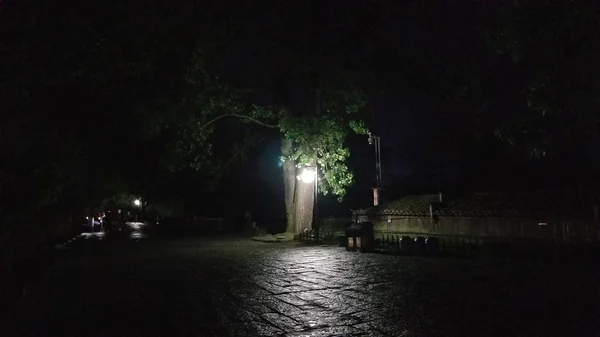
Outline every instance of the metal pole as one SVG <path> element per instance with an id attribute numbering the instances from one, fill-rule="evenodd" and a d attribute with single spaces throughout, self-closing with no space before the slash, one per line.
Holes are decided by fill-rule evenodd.
<path id="1" fill-rule="evenodd" d="M 373 144 L 375 152 L 375 156 L 376 172 L 376 187 L 378 187 L 379 177 L 379 157 L 377 147 L 378 141 L 378 137 L 374 136 L 373 137 L 374 142 Z"/>
<path id="2" fill-rule="evenodd" d="M 377 153 L 378 171 L 378 178 L 379 184 L 381 184 L 382 178 L 382 171 L 381 160 L 380 141 L 380 137 L 377 137 Z"/>
<path id="3" fill-rule="evenodd" d="M 373 203 L 376 207 L 379 203 L 379 191 L 382 185 L 382 175 L 381 154 L 380 137 L 374 135 L 369 132 L 369 144 L 373 144 L 375 153 L 376 175 L 376 185 L 373 189 L 373 195 L 374 199 Z"/>
<path id="4" fill-rule="evenodd" d="M 314 194 L 313 221 L 316 240 L 317 242 L 319 239 L 320 229 L 318 223 L 318 164 L 316 164 L 315 167 L 315 175 Z"/>

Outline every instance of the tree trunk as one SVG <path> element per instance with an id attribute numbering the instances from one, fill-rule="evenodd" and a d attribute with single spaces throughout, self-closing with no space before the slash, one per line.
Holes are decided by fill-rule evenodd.
<path id="1" fill-rule="evenodd" d="M 283 162 L 283 168 L 284 190 L 285 196 L 286 218 L 287 223 L 286 226 L 286 232 L 291 233 L 297 233 L 295 219 L 296 210 L 294 196 L 295 198 L 296 182 L 296 170 L 295 161 L 286 161 Z M 293 151 L 293 145 L 292 140 L 283 137 L 281 145 L 281 151 L 283 158 L 291 155 Z"/>
<path id="2" fill-rule="evenodd" d="M 311 230 L 312 228 L 313 209 L 314 201 L 314 183 L 310 184 L 302 182 L 296 183 L 295 204 L 295 225 L 296 233 L 299 233 L 306 229 Z"/>

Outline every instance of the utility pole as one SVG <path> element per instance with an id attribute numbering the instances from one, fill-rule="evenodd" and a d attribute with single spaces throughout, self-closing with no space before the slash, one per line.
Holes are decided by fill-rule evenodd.
<path id="1" fill-rule="evenodd" d="M 379 203 L 379 193 L 382 186 L 382 171 L 381 160 L 380 141 L 380 137 L 376 136 L 369 132 L 368 135 L 368 141 L 369 145 L 373 145 L 375 152 L 375 157 L 376 179 L 375 186 L 373 189 L 373 203 L 376 207 Z"/>
<path id="2" fill-rule="evenodd" d="M 313 232 L 315 236 L 315 240 L 318 242 L 319 241 L 320 231 L 320 227 L 318 221 L 318 164 L 316 160 L 315 159 L 314 174 L 315 174 L 314 181 L 314 193 L 313 216 Z"/>

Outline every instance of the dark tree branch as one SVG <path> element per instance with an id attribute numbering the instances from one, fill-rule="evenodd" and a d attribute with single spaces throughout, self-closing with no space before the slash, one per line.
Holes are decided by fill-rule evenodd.
<path id="1" fill-rule="evenodd" d="M 206 127 L 214 123 L 223 118 L 228 117 L 232 117 L 240 119 L 244 119 L 265 127 L 270 128 L 277 128 L 281 127 L 277 124 L 272 124 L 266 123 L 252 117 L 238 114 L 225 114 L 214 118 L 206 123 L 200 127 L 201 129 Z"/>
<path id="2" fill-rule="evenodd" d="M 242 154 L 250 148 L 259 144 L 263 141 L 264 141 L 265 137 L 263 136 L 259 138 L 257 136 L 253 136 L 248 140 L 245 143 L 242 147 L 242 148 L 235 152 L 227 162 L 222 166 L 221 171 L 226 170 L 232 165 L 237 158 L 238 157 L 242 157 Z"/>

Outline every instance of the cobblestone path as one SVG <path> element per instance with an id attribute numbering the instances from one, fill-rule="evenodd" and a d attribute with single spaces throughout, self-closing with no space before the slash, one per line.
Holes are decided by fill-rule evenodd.
<path id="1" fill-rule="evenodd" d="M 18 335 L 31 336 L 514 336 L 592 336 L 598 331 L 598 277 L 595 269 L 571 263 L 567 264 L 433 258 L 399 257 L 349 252 L 337 247 L 304 246 L 293 244 L 265 244 L 242 240 L 223 240 L 180 239 L 164 241 L 143 240 L 120 245 L 99 244 L 57 264 L 20 304 L 15 323 Z"/>

